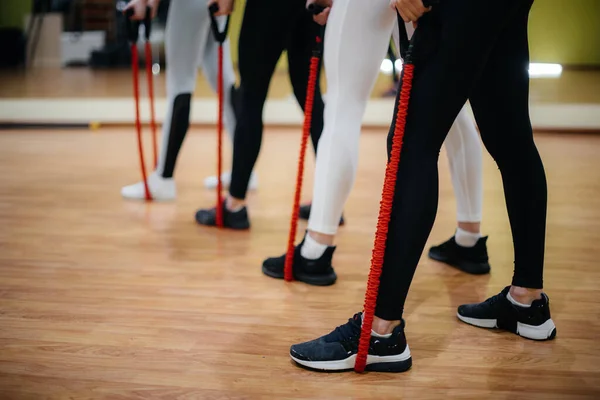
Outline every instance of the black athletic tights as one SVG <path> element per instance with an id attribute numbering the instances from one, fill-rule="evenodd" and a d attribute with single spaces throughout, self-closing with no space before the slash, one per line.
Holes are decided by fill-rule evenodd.
<path id="1" fill-rule="evenodd" d="M 278 61 L 283 51 L 287 50 L 289 74 L 295 96 L 300 106 L 304 109 L 309 72 L 310 60 L 315 43 L 315 38 L 321 27 L 313 21 L 311 16 L 305 9 L 305 0 L 247 0 L 239 41 L 239 69 L 241 78 L 240 89 L 240 113 L 235 131 L 232 174 L 230 186 L 230 195 L 241 200 L 245 198 L 249 179 L 260 150 L 263 130 L 262 114 L 270 82 Z M 312 118 L 311 137 L 315 150 L 323 128 L 323 113 L 324 105 L 317 81 Z"/>
<path id="2" fill-rule="evenodd" d="M 460 109 L 469 100 L 479 127 L 484 145 L 496 162 L 501 173 L 514 245 L 514 276 L 511 284 L 528 288 L 542 288 L 547 198 L 547 189 L 544 168 L 533 139 L 528 107 L 529 76 L 528 71 L 529 57 L 527 27 L 531 0 L 442 0 L 440 5 L 420 20 L 415 35 L 415 73 L 399 169 L 376 310 L 376 316 L 388 320 L 400 320 L 405 301 L 415 270 L 436 216 L 438 197 L 438 155 L 444 139 Z M 388 140 L 388 150 L 393 136 L 393 123 Z"/>

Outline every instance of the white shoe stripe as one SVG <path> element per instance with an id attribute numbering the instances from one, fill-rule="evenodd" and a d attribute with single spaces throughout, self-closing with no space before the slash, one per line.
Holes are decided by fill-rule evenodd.
<path id="1" fill-rule="evenodd" d="M 549 319 L 542 324 L 537 326 L 524 324 L 519 322 L 517 324 L 517 333 L 521 336 L 534 340 L 544 340 L 549 339 L 556 327 L 552 319 Z"/>
<path id="2" fill-rule="evenodd" d="M 311 361 L 301 360 L 291 355 L 289 356 L 297 363 L 310 368 L 327 371 L 335 371 L 353 369 L 355 365 L 356 358 L 356 354 L 354 354 L 343 360 L 323 361 Z M 367 364 L 388 363 L 405 361 L 411 358 L 410 350 L 407 344 L 405 351 L 401 354 L 390 356 L 385 356 L 367 355 Z"/>
<path id="3" fill-rule="evenodd" d="M 495 319 L 481 319 L 462 316 L 460 313 L 457 313 L 457 317 L 462 321 L 468 324 L 484 328 L 496 328 L 497 326 L 497 320 Z"/>
<path id="4" fill-rule="evenodd" d="M 549 319 L 542 324 L 537 326 L 525 324 L 517 321 L 517 334 L 520 336 L 535 340 L 545 340 L 551 337 L 552 333 L 555 329 L 555 325 L 551 318 Z M 468 324 L 484 328 L 497 328 L 497 319 L 481 319 L 462 316 L 461 314 L 457 313 L 457 317 L 462 321 Z"/>

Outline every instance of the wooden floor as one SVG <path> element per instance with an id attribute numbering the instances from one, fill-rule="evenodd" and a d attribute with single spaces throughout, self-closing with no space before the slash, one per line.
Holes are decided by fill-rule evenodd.
<path id="1" fill-rule="evenodd" d="M 600 135 L 537 135 L 537 142 L 545 163 L 549 185 L 549 203 L 545 282 L 558 332 L 557 340 L 538 344 L 509 334 L 477 329 L 458 322 L 454 311 L 460 303 L 482 300 L 509 283 L 512 273 L 512 247 L 499 173 L 489 157 L 485 156 L 485 196 L 483 232 L 488 235 L 492 275 L 473 277 L 423 257 L 406 306 L 407 334 L 414 361 L 412 370 L 403 374 L 354 373 L 318 374 L 294 367 L 287 354 L 290 344 L 314 338 L 341 324 L 362 306 L 385 163 L 385 137 L 382 130 L 363 135 L 357 182 L 345 212 L 348 224 L 341 229 L 334 263 L 340 280 L 333 287 L 321 288 L 273 280 L 262 275 L 259 267 L 264 257 L 283 254 L 286 242 L 299 135 L 271 129 L 266 134 L 258 167 L 260 190 L 250 196 L 251 232 L 223 232 L 194 225 L 195 208 L 214 204 L 214 193 L 201 188 L 202 178 L 214 171 L 214 136 L 197 129 L 186 139 L 177 172 L 179 200 L 170 204 L 148 204 L 122 201 L 119 188 L 138 179 L 134 133 L 114 130 L 86 131 L 25 131 L 0 133 L 0 288 L 0 399 L 266 399 L 307 398 L 330 399 L 362 398 L 385 399 L 600 399 L 600 181 Z M 446 160 L 442 152 L 439 214 L 428 245 L 441 242 L 454 232 L 455 205 Z M 305 199 L 309 199 L 313 164 L 309 155 Z"/>

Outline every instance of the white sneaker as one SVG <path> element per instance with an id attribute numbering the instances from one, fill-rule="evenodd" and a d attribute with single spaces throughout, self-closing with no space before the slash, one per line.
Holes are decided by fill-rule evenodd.
<path id="1" fill-rule="evenodd" d="M 148 188 L 154 201 L 171 201 L 176 199 L 176 186 L 173 178 L 166 178 L 160 177 L 155 171 L 147 177 Z M 124 187 L 120 190 L 122 195 L 125 199 L 145 200 L 145 189 L 143 181 Z"/>
<path id="2" fill-rule="evenodd" d="M 217 176 L 209 176 L 204 180 L 204 184 L 205 188 L 210 189 L 215 189 L 217 186 Z M 252 172 L 248 186 L 248 190 L 258 190 L 258 178 L 255 172 Z M 231 181 L 231 171 L 226 172 L 222 173 L 221 177 L 223 188 L 228 189 Z"/>

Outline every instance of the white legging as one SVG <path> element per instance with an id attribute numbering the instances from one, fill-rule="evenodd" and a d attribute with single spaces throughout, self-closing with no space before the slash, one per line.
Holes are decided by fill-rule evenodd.
<path id="1" fill-rule="evenodd" d="M 381 62 L 384 57 L 397 21 L 395 11 L 389 7 L 389 0 L 336 0 L 329 16 L 325 37 L 324 62 L 327 84 L 327 97 L 324 116 L 324 128 L 317 151 L 313 199 L 308 227 L 312 231 L 332 235 L 336 233 L 343 208 L 354 183 L 358 161 L 361 124 L 368 99 L 378 75 Z M 482 212 L 482 152 L 476 126 L 463 106 L 445 141 L 457 204 L 457 220 L 461 222 L 480 222 Z"/>
<path id="2" fill-rule="evenodd" d="M 181 94 L 193 94 L 196 84 L 198 67 L 202 68 L 204 74 L 213 89 L 217 90 L 218 62 L 218 43 L 214 38 L 210 26 L 210 19 L 206 0 L 175 0 L 170 3 L 167 20 L 165 41 L 166 65 L 167 110 L 162 129 L 162 143 L 157 172 L 163 173 L 171 129 L 171 119 L 175 98 Z M 236 121 L 230 98 L 230 89 L 235 83 L 235 75 L 231 59 L 229 39 L 224 42 L 223 53 L 224 125 L 232 139 Z M 217 17 L 222 30 L 225 23 L 225 17 Z"/>

